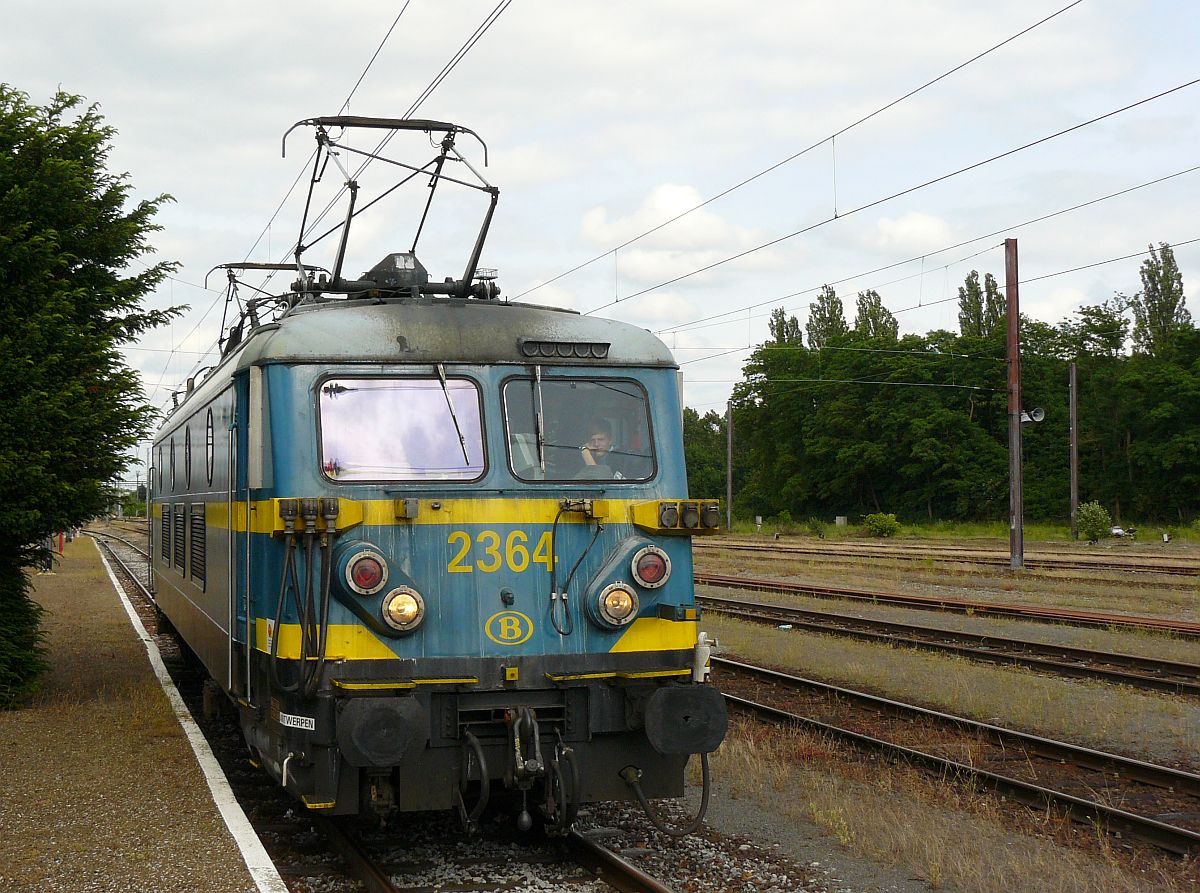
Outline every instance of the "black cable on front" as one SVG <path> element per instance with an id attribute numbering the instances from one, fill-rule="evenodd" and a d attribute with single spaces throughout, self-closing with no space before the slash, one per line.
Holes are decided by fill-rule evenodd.
<path id="1" fill-rule="evenodd" d="M 310 672 L 305 672 L 304 687 L 305 695 L 311 697 L 315 695 L 318 688 L 326 657 L 333 557 L 333 547 L 332 535 L 326 535 L 321 545 L 322 558 L 321 563 L 320 615 L 318 619 L 316 660 Z"/>
<path id="2" fill-rule="evenodd" d="M 711 791 L 711 777 L 707 752 L 701 755 L 702 779 L 702 796 L 699 810 L 694 818 L 682 828 L 671 828 L 654 810 L 648 801 L 640 785 L 641 770 L 631 765 L 621 770 L 620 776 L 633 790 L 638 800 L 651 823 L 660 832 L 671 837 L 682 837 L 697 831 L 708 810 Z"/>
<path id="3" fill-rule="evenodd" d="M 562 505 L 557 512 L 552 525 L 550 545 L 550 620 L 553 627 L 560 636 L 569 636 L 573 631 L 573 624 L 566 598 L 565 591 L 563 595 L 564 613 L 563 624 L 559 623 L 557 606 L 559 597 L 557 585 L 557 557 L 556 553 L 557 537 L 557 528 L 561 517 L 567 510 L 566 505 Z"/>
<path id="4" fill-rule="evenodd" d="M 284 692 L 296 692 L 299 688 L 299 682 L 285 684 L 281 680 L 278 669 L 278 647 L 281 636 L 281 621 L 285 599 L 289 591 L 293 593 L 293 599 L 299 608 L 298 580 L 296 579 L 295 554 L 296 541 L 294 533 L 289 531 L 286 535 L 286 545 L 274 618 L 274 626 L 271 637 L 269 666 L 271 680 L 274 686 Z"/>

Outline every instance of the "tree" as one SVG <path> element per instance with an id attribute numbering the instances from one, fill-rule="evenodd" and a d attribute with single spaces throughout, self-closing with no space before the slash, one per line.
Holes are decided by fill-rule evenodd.
<path id="1" fill-rule="evenodd" d="M 1130 324 L 1124 313 L 1129 300 L 1120 294 L 1097 305 L 1085 305 L 1076 310 L 1077 321 L 1065 321 L 1059 328 L 1070 345 L 1069 357 L 1075 359 L 1087 354 L 1108 357 L 1118 357 L 1128 337 Z"/>
<path id="2" fill-rule="evenodd" d="M 693 408 L 685 407 L 683 414 L 683 438 L 690 497 L 713 498 L 724 495 L 726 488 L 726 422 L 724 416 L 710 410 L 702 417 Z"/>
<path id="3" fill-rule="evenodd" d="M 883 306 L 880 296 L 873 288 L 864 292 L 859 292 L 857 298 L 857 311 L 854 326 L 855 332 L 867 338 L 884 338 L 895 342 L 898 335 L 898 323 L 893 314 Z"/>
<path id="4" fill-rule="evenodd" d="M 810 313 L 805 327 L 810 349 L 819 350 L 832 338 L 847 334 L 850 330 L 845 320 L 843 304 L 832 287 L 824 285 L 816 303 L 810 306 Z"/>
<path id="5" fill-rule="evenodd" d="M 176 266 L 162 262 L 127 276 L 128 264 L 151 251 L 147 239 L 155 212 L 169 197 L 164 195 L 126 207 L 132 188 L 127 174 L 111 174 L 106 166 L 115 130 L 105 125 L 94 104 L 81 110 L 82 97 L 58 91 L 45 107 L 33 106 L 25 94 L 0 83 L 0 295 L 0 384 L 6 397 L 0 404 L 0 649 L 0 707 L 11 706 L 30 693 L 43 666 L 39 648 L 38 607 L 29 597 L 27 567 L 47 555 L 38 543 L 57 530 L 82 524 L 112 503 L 113 494 L 106 482 L 117 479 L 128 463 L 125 453 L 148 431 L 153 419 L 136 374 L 123 363 L 118 347 L 176 315 L 181 308 L 159 311 L 142 310 L 141 302 Z"/>
<path id="6" fill-rule="evenodd" d="M 996 281 L 990 273 L 985 274 L 984 286 L 980 287 L 978 271 L 973 270 L 966 278 L 963 286 L 959 286 L 959 317 L 960 331 L 963 336 L 985 337 L 1000 329 L 1005 319 L 1005 302 L 999 291 Z"/>
<path id="7" fill-rule="evenodd" d="M 781 306 L 772 310 L 768 324 L 770 334 L 773 342 L 778 345 L 802 345 L 802 339 L 800 326 L 798 320 L 795 316 L 787 316 L 784 310 Z"/>
<path id="8" fill-rule="evenodd" d="M 1161 357 L 1172 347 L 1179 333 L 1191 327 L 1191 316 L 1185 307 L 1186 303 L 1181 275 L 1170 246 L 1166 243 L 1160 243 L 1160 253 L 1150 244 L 1150 257 L 1143 262 L 1140 271 L 1143 288 L 1129 302 L 1134 315 L 1134 348 L 1139 352 Z"/>

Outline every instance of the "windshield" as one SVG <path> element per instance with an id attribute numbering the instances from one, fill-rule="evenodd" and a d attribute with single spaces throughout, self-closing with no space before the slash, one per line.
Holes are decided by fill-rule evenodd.
<path id="1" fill-rule="evenodd" d="M 431 378 L 369 379 L 338 378 L 325 381 L 320 388 L 321 462 L 325 476 L 338 481 L 462 481 L 478 479 L 485 469 L 479 389 L 471 380 Z"/>
<path id="2" fill-rule="evenodd" d="M 650 434 L 649 409 L 645 391 L 636 382 L 617 380 L 543 378 L 540 382 L 530 379 L 509 380 L 503 388 L 510 464 L 515 475 L 522 480 L 605 480 L 646 481 L 654 475 L 654 453 Z M 540 426 L 537 409 L 542 409 Z"/>

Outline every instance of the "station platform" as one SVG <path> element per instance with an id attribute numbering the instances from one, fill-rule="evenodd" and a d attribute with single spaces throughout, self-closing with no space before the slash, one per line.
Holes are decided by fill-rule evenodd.
<path id="1" fill-rule="evenodd" d="M 141 891 L 176 890 L 229 893 L 282 890 L 251 829 L 229 823 L 230 801 L 218 806 L 222 793 L 211 789 L 185 729 L 191 717 L 180 718 L 91 538 L 79 537 L 55 560 L 53 573 L 34 577 L 34 597 L 44 608 L 47 656 L 51 669 L 29 705 L 0 715 L 0 891 Z"/>

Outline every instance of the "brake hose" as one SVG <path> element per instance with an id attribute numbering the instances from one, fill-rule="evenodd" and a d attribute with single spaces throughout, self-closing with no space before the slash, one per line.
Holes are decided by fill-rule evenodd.
<path id="1" fill-rule="evenodd" d="M 648 801 L 640 785 L 641 770 L 631 765 L 621 770 L 620 776 L 633 790 L 638 800 L 651 823 L 660 832 L 671 837 L 682 837 L 695 832 L 699 827 L 708 810 L 711 791 L 711 777 L 707 752 L 701 755 L 702 779 L 702 795 L 698 813 L 684 828 L 671 828 L 654 810 Z"/>

